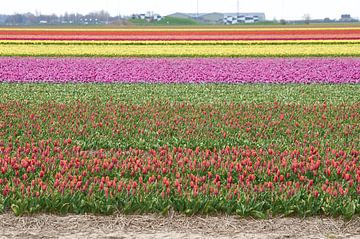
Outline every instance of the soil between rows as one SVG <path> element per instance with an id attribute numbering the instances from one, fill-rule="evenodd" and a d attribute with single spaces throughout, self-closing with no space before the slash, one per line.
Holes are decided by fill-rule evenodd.
<path id="1" fill-rule="evenodd" d="M 120 238 L 124 239 L 137 238 L 145 239 L 156 238 L 193 238 L 215 238 L 219 239 L 232 238 L 244 238 L 248 239 L 257 238 L 354 238 L 360 238 L 360 217 L 356 217 L 349 221 L 340 219 L 316 217 L 308 218 L 277 218 L 262 220 L 248 219 L 244 219 L 234 216 L 196 216 L 188 217 L 181 215 L 173 214 L 166 217 L 152 214 L 148 215 L 119 215 L 106 216 L 84 215 L 71 215 L 63 216 L 43 214 L 31 216 L 17 217 L 10 213 L 0 215 L 0 238 Z"/>

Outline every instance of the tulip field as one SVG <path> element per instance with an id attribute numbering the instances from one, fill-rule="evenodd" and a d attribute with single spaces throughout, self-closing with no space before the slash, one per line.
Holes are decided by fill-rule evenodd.
<path id="1" fill-rule="evenodd" d="M 215 43 L 193 42 L 186 43 L 182 42 L 175 43 L 171 41 L 161 42 L 148 42 L 136 41 L 129 42 L 110 43 L 106 42 L 95 43 L 91 41 L 85 42 L 64 41 L 59 43 L 58 41 L 52 42 L 39 41 L 35 42 L 12 41 L 1 44 L 0 53 L 1 56 L 21 56 L 44 57 L 111 57 L 211 57 L 342 57 L 360 57 L 360 41 L 346 41 L 336 42 L 336 40 L 322 42 L 312 42 L 296 41 L 284 42 L 277 44 L 272 41 L 231 42 L 231 44 L 222 42 Z"/>
<path id="2" fill-rule="evenodd" d="M 51 29 L 1 28 L 0 34 L 0 212 L 12 211 L 16 215 L 44 212 L 51 213 L 78 213 L 110 214 L 118 212 L 127 214 L 150 213 L 167 214 L 172 211 L 189 215 L 199 214 L 214 215 L 223 214 L 262 218 L 274 216 L 311 216 L 316 215 L 352 217 L 360 214 L 360 27 L 296 28 L 203 28 L 169 29 L 165 28 L 87 29 Z"/>

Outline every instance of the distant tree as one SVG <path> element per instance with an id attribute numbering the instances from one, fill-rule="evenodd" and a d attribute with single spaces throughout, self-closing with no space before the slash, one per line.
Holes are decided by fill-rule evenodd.
<path id="1" fill-rule="evenodd" d="M 303 16 L 303 17 L 305 24 L 310 24 L 310 19 L 311 21 L 310 13 L 309 15 L 308 13 Z"/>
<path id="2" fill-rule="evenodd" d="M 78 24 L 79 22 L 79 18 L 80 20 L 81 16 L 80 14 L 71 13 L 71 15 L 70 13 L 68 17 L 69 19 L 69 23 Z"/>
<path id="3" fill-rule="evenodd" d="M 49 24 L 107 24 L 111 23 L 115 21 L 119 24 L 125 24 L 126 20 L 121 19 L 120 15 L 115 17 L 111 17 L 109 13 L 103 10 L 99 11 L 93 12 L 84 15 L 77 13 L 69 13 L 65 12 L 64 14 L 60 15 L 52 14 L 50 15 L 42 14 L 38 11 L 35 12 L 35 14 L 31 13 L 26 13 L 22 14 L 16 13 L 12 15 L 4 15 L 3 20 L 3 24 L 10 25 L 26 25 Z"/>
<path id="4" fill-rule="evenodd" d="M 49 16 L 49 23 L 54 24 L 58 24 L 59 22 L 59 17 L 57 15 L 53 14 Z"/>
<path id="5" fill-rule="evenodd" d="M 285 19 L 281 19 L 280 22 L 280 24 L 285 25 L 287 24 L 287 21 Z"/>
<path id="6" fill-rule="evenodd" d="M 5 23 L 8 24 L 14 25 L 18 25 L 25 24 L 26 19 L 25 18 L 22 14 L 15 14 L 13 15 L 12 15 L 7 18 Z"/>
<path id="7" fill-rule="evenodd" d="M 92 12 L 90 13 L 85 16 L 87 18 L 94 19 L 98 19 L 98 21 L 107 22 L 109 20 L 110 16 L 111 15 L 107 12 L 103 10 L 95 12 Z"/>
<path id="8" fill-rule="evenodd" d="M 29 12 L 30 13 L 23 14 L 24 19 L 25 17 L 24 22 L 24 24 L 31 25 L 33 25 L 37 23 L 37 17 L 33 14 Z"/>
<path id="9" fill-rule="evenodd" d="M 64 22 L 69 23 L 70 20 L 69 15 L 66 11 L 63 17 L 63 20 L 61 21 L 66 21 Z"/>

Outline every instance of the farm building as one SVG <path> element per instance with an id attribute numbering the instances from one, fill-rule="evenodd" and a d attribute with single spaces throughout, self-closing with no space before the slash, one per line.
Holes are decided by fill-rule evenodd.
<path id="1" fill-rule="evenodd" d="M 342 14 L 340 19 L 338 20 L 341 22 L 354 22 L 357 20 L 353 18 L 352 18 L 350 14 Z"/>
<path id="2" fill-rule="evenodd" d="M 258 22 L 265 21 L 265 14 L 263 13 L 220 13 L 216 12 L 210 13 L 180 13 L 178 12 L 167 16 L 188 19 L 194 19 L 201 22 L 213 24 L 222 24 L 220 23 L 227 24 L 248 23 Z"/>
<path id="3" fill-rule="evenodd" d="M 149 22 L 152 21 L 159 21 L 163 19 L 163 17 L 158 14 L 146 13 L 148 14 L 133 14 L 131 18 L 133 19 L 137 19 L 149 21 Z"/>
<path id="4" fill-rule="evenodd" d="M 230 24 L 249 23 L 253 23 L 258 22 L 265 21 L 265 14 L 263 13 L 225 13 L 224 16 L 223 20 L 224 24 Z"/>
<path id="5" fill-rule="evenodd" d="M 177 12 L 169 15 L 167 16 L 169 17 L 179 18 L 186 19 L 191 19 L 196 18 L 196 14 L 190 14 Z"/>

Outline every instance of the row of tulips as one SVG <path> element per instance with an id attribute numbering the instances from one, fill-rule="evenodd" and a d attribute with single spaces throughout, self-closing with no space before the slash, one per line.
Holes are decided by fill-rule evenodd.
<path id="1" fill-rule="evenodd" d="M 40 30 L 16 29 L 0 29 L 0 39 L 43 39 L 52 40 L 56 39 L 63 40 L 69 39 L 96 40 L 106 39 L 123 40 L 142 40 L 146 39 L 169 40 L 270 40 L 268 39 L 281 40 L 312 39 L 359 39 L 360 28 L 353 28 L 311 29 L 255 29 L 227 29 L 223 28 L 213 29 L 210 28 L 201 30 L 193 29 L 155 29 L 151 30 L 135 29 L 131 29 L 115 30 L 117 29 L 100 30 L 88 29 L 88 30 L 44 29 Z"/>
<path id="2" fill-rule="evenodd" d="M 360 59 L 343 58 L 323 59 L 316 58 L 312 59 L 293 58 L 289 59 L 276 58 L 254 59 L 204 58 L 186 58 L 174 59 L 168 58 L 150 59 L 136 58 L 132 59 L 108 58 L 0 58 L 0 82 L 29 82 L 74 83 L 87 83 L 91 82 L 98 83 L 276 83 L 280 84 L 291 83 L 360 83 Z"/>
<path id="3" fill-rule="evenodd" d="M 97 57 L 101 56 L 118 57 L 132 57 L 130 56 L 149 57 L 273 57 L 305 57 L 312 56 L 316 57 L 321 56 L 330 56 L 334 57 L 347 56 L 360 56 L 360 44 L 355 44 L 352 42 L 338 42 L 340 43 L 328 44 L 309 43 L 301 44 L 257 44 L 224 44 L 220 46 L 216 44 L 123 44 L 79 44 L 75 43 L 71 44 L 66 43 L 62 44 L 0 44 L 0 56 L 80 56 Z"/>
<path id="4" fill-rule="evenodd" d="M 188 102 L 148 101 L 142 103 L 122 102 L 113 100 L 103 101 L 96 97 L 87 101 L 76 100 L 76 95 L 73 99 L 65 103 L 50 101 L 45 101 L 38 103 L 32 103 L 28 101 L 9 101 L 0 103 L 0 138 L 6 139 L 12 137 L 22 143 L 49 138 L 57 139 L 70 138 L 83 149 L 114 148 L 126 149 L 131 147 L 145 149 L 156 148 L 166 144 L 177 147 L 202 148 L 221 148 L 227 146 L 272 147 L 276 150 L 282 150 L 312 145 L 322 149 L 327 147 L 359 150 L 360 140 L 360 105 L 358 101 L 354 103 L 343 103 L 334 105 L 330 102 L 307 104 L 281 103 L 277 102 L 267 103 L 235 103 L 229 102 L 192 104 Z"/>
<path id="5" fill-rule="evenodd" d="M 38 38 L 34 39 L 0 39 L 0 44 L 5 45 L 20 45 L 18 44 L 27 45 L 219 45 L 217 46 L 225 45 L 229 45 L 233 46 L 240 45 L 278 45 L 285 44 L 304 45 L 308 44 L 315 45 L 315 44 L 328 45 L 337 44 L 335 45 L 344 44 L 359 44 L 360 40 L 348 40 L 350 39 L 343 40 L 339 39 L 335 40 L 313 40 L 309 39 L 293 40 L 275 40 L 271 39 L 263 40 L 190 40 L 175 40 L 177 39 L 163 40 L 146 39 L 138 40 L 124 40 L 120 41 L 109 38 L 104 39 L 100 40 L 88 40 L 79 38 L 75 39 L 50 40 L 46 38 Z"/>
<path id="6" fill-rule="evenodd" d="M 359 213 L 360 177 L 359 159 L 360 151 L 347 149 L 309 146 L 293 148 L 279 151 L 268 148 L 230 147 L 206 149 L 202 150 L 198 147 L 194 149 L 166 146 L 147 151 L 136 149 L 84 150 L 69 138 L 58 140 L 44 139 L 23 144 L 10 138 L 6 144 L 0 142 L 0 206 L 2 210 L 11 210 L 17 215 L 36 212 L 79 213 L 89 212 L 96 213 L 111 213 L 117 210 L 126 213 L 158 212 L 167 213 L 170 209 L 191 215 L 197 213 L 224 213 L 260 217 L 282 214 L 311 215 L 323 214 L 335 216 L 341 215 L 349 218 Z"/>
<path id="7" fill-rule="evenodd" d="M 152 102 L 183 103 L 191 102 L 192 105 L 207 104 L 211 104 L 215 107 L 226 102 L 236 104 L 271 104 L 275 101 L 282 105 L 286 104 L 311 105 L 327 102 L 334 105 L 344 104 L 349 105 L 360 102 L 359 84 L 209 84 L 110 84 L 106 84 L 98 83 L 94 84 L 80 83 L 75 84 L 23 83 L 0 83 L 0 103 L 19 101 L 31 105 L 52 101 L 58 104 L 72 105 L 76 101 L 92 104 L 96 100 L 98 107 L 103 106 L 98 102 L 127 102 L 136 105 L 144 105 Z"/>
<path id="8" fill-rule="evenodd" d="M 335 41 L 333 42 L 342 41 L 358 41 L 360 37 L 356 36 L 339 36 L 333 35 L 318 37 L 315 36 L 311 37 L 307 35 L 294 37 L 293 35 L 279 37 L 273 36 L 254 36 L 250 37 L 216 36 L 201 37 L 191 36 L 165 36 L 161 37 L 157 36 L 135 36 L 137 37 L 124 36 L 118 37 L 110 36 L 95 37 L 97 36 L 80 36 L 76 35 L 72 36 L 65 36 L 61 35 L 57 36 L 31 36 L 26 35 L 22 36 L 8 36 L 0 35 L 0 41 L 16 41 L 20 40 L 35 41 L 45 41 L 49 42 L 54 41 L 64 42 L 69 41 L 80 41 L 89 43 L 93 43 L 95 41 L 116 41 L 121 44 L 124 41 L 131 41 L 138 42 L 151 40 L 152 41 L 167 41 L 165 42 L 184 41 L 205 42 L 218 41 L 228 42 L 235 41 L 248 41 L 252 42 L 263 41 L 284 41 L 290 43 L 294 41 Z"/>

